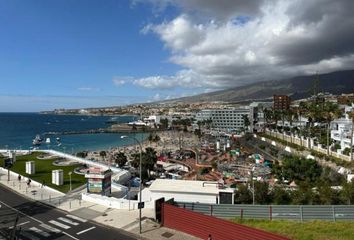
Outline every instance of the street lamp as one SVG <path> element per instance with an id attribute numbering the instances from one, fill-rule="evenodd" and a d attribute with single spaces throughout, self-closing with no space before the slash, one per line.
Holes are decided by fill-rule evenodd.
<path id="1" fill-rule="evenodd" d="M 140 179 L 139 190 L 139 202 L 138 206 L 139 210 L 139 232 L 141 235 L 142 231 L 141 221 L 142 217 L 142 211 L 141 209 L 143 208 L 142 203 L 142 146 L 139 140 L 136 140 L 138 139 L 132 136 L 128 136 L 124 135 L 120 137 L 122 138 L 120 139 L 126 138 L 130 138 L 137 142 L 140 148 L 140 152 L 139 169 L 139 175 Z"/>
<path id="2" fill-rule="evenodd" d="M 351 136 L 350 147 L 350 160 L 352 164 L 353 162 L 353 146 L 354 130 L 354 110 L 352 110 L 351 115 L 352 120 L 351 133 L 350 138 Z"/>
<path id="3" fill-rule="evenodd" d="M 70 187 L 70 191 L 72 191 L 72 187 L 71 176 L 72 172 L 71 171 L 68 173 L 69 177 Z"/>
<path id="4" fill-rule="evenodd" d="M 250 172 L 252 181 L 252 193 L 253 205 L 255 205 L 255 194 L 254 179 L 254 175 L 255 167 L 253 167 Z"/>

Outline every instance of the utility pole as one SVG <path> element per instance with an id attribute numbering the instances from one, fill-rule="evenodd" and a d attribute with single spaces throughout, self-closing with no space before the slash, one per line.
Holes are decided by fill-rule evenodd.
<path id="1" fill-rule="evenodd" d="M 351 114 L 352 124 L 351 129 L 351 133 L 350 138 L 351 136 L 350 147 L 350 161 L 353 162 L 353 145 L 354 129 L 354 110 L 352 110 Z"/>

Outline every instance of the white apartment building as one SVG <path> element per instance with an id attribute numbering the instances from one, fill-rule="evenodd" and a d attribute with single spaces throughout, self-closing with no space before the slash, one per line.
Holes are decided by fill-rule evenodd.
<path id="1" fill-rule="evenodd" d="M 212 121 L 212 128 L 221 130 L 227 132 L 235 132 L 240 131 L 245 128 L 244 119 L 243 115 L 247 116 L 251 124 L 253 123 L 253 114 L 250 108 L 236 108 L 232 109 L 219 109 L 203 110 L 196 114 L 196 121 L 201 121 L 211 119 Z"/>
<path id="2" fill-rule="evenodd" d="M 336 142 L 334 143 L 339 143 L 342 151 L 346 148 L 350 148 L 351 143 L 352 131 L 353 123 L 351 118 L 348 113 L 353 111 L 354 110 L 354 106 L 344 106 L 345 117 L 343 118 L 337 119 L 331 122 L 331 138 Z M 353 139 L 353 144 L 354 142 L 354 137 Z"/>

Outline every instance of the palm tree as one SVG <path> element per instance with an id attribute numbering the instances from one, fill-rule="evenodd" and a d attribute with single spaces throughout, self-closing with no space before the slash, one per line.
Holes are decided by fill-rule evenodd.
<path id="1" fill-rule="evenodd" d="M 342 114 L 342 113 L 339 109 L 337 104 L 334 104 L 330 102 L 327 102 L 324 106 L 323 108 L 324 112 L 325 120 L 327 124 L 327 155 L 329 155 L 330 149 L 329 137 L 330 133 L 330 123 L 335 119 L 341 116 Z"/>
<path id="2" fill-rule="evenodd" d="M 354 130 L 354 110 L 353 110 L 348 114 L 351 119 L 352 119 L 351 132 L 350 136 L 351 140 L 350 143 L 350 160 L 352 164 L 353 160 L 353 146 Z"/>
<path id="3" fill-rule="evenodd" d="M 288 121 L 290 126 L 288 127 L 290 127 L 290 131 L 291 131 L 293 122 L 294 112 L 290 110 L 286 110 L 284 114 L 285 114 L 285 118 L 287 122 Z M 292 144 L 292 137 L 290 134 L 290 138 Z"/>
<path id="4" fill-rule="evenodd" d="M 265 132 L 265 128 L 266 126 L 269 127 L 269 124 L 273 118 L 273 111 L 272 111 L 268 109 L 264 109 L 264 119 L 265 121 L 264 128 L 263 132 Z"/>
<path id="5" fill-rule="evenodd" d="M 248 128 L 250 125 L 250 121 L 248 117 L 249 116 L 245 114 L 243 115 L 242 116 L 242 120 L 243 118 L 244 125 L 247 130 L 250 130 Z"/>
<path id="6" fill-rule="evenodd" d="M 119 167 L 123 167 L 126 163 L 127 161 L 127 157 L 123 152 L 119 152 L 119 153 L 114 154 L 113 158 L 115 163 L 118 164 Z"/>
<path id="7" fill-rule="evenodd" d="M 149 147 L 142 152 L 142 172 L 143 174 L 142 179 L 146 179 L 146 176 L 149 176 L 150 171 L 153 170 L 155 165 L 157 161 L 157 154 L 155 150 L 153 148 Z M 138 168 L 139 167 L 140 159 L 140 154 L 134 154 L 133 156 L 133 160 L 131 163 L 134 168 Z"/>
<path id="8" fill-rule="evenodd" d="M 154 139 L 153 137 L 153 142 L 157 143 L 156 144 L 157 146 L 157 144 L 161 139 L 159 135 L 155 134 Z"/>
<path id="9" fill-rule="evenodd" d="M 148 137 L 149 144 L 151 145 L 151 142 L 154 141 L 154 136 L 151 132 Z"/>

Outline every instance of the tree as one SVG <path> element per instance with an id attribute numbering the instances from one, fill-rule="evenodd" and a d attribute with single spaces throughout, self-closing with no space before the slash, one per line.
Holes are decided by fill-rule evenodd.
<path id="1" fill-rule="evenodd" d="M 292 202 L 291 203 L 295 205 L 305 205 L 312 204 L 314 194 L 311 187 L 307 182 L 303 182 L 299 187 L 298 189 L 292 191 L 290 195 L 292 200 Z"/>
<path id="2" fill-rule="evenodd" d="M 104 160 L 107 154 L 106 151 L 100 151 L 99 155 L 101 156 L 103 160 Z"/>
<path id="3" fill-rule="evenodd" d="M 154 136 L 151 132 L 148 137 L 148 140 L 151 146 L 151 142 L 154 141 Z"/>
<path id="4" fill-rule="evenodd" d="M 246 129 L 247 130 L 249 130 L 250 122 L 249 118 L 247 114 L 243 114 L 245 115 L 242 115 L 243 122 Z"/>
<path id="5" fill-rule="evenodd" d="M 303 181 L 307 180 L 312 182 L 314 183 L 321 174 L 322 170 L 322 169 L 315 160 L 302 158 L 295 156 L 285 156 L 283 161 L 282 164 L 282 169 L 283 177 L 288 180 L 291 181 Z"/>
<path id="6" fill-rule="evenodd" d="M 343 188 L 341 192 L 342 197 L 345 202 L 349 205 L 354 203 L 354 181 L 352 180 L 351 182 L 347 182 L 343 183 L 342 188 L 343 186 Z"/>
<path id="7" fill-rule="evenodd" d="M 255 192 L 255 202 L 258 204 L 268 204 L 272 202 L 272 197 L 270 192 L 269 191 L 269 184 L 266 182 L 260 182 L 256 181 L 254 184 Z"/>
<path id="8" fill-rule="evenodd" d="M 269 125 L 271 122 L 273 118 L 273 111 L 272 111 L 268 109 L 264 109 L 264 114 L 265 124 L 266 122 L 265 126 L 266 124 L 268 128 L 269 126 Z M 262 132 L 265 132 L 265 128 L 264 131 Z"/>
<path id="9" fill-rule="evenodd" d="M 149 172 L 154 169 L 154 167 L 157 161 L 157 157 L 156 152 L 153 148 L 149 147 L 142 152 L 142 172 L 143 176 L 142 177 L 146 179 L 147 176 L 149 176 Z M 138 153 L 139 154 L 134 154 L 133 157 L 132 166 L 136 168 L 139 168 L 140 162 L 140 154 Z"/>
<path id="10" fill-rule="evenodd" d="M 252 202 L 252 196 L 251 192 L 246 185 L 241 184 L 237 186 L 237 191 L 235 193 L 235 203 L 238 204 L 251 204 Z"/>
<path id="11" fill-rule="evenodd" d="M 168 129 L 168 126 L 169 122 L 167 118 L 164 118 L 160 120 L 160 124 L 162 129 L 164 130 Z"/>
<path id="12" fill-rule="evenodd" d="M 273 175 L 279 180 L 282 180 L 283 179 L 282 168 L 280 165 L 278 160 L 275 160 L 275 161 L 272 167 L 272 171 L 271 169 Z"/>
<path id="13" fill-rule="evenodd" d="M 331 186 L 330 182 L 321 179 L 317 182 L 316 187 L 317 191 L 317 195 L 314 199 L 314 203 L 317 204 L 329 205 L 334 204 L 341 204 L 341 200 L 339 195 L 337 191 L 332 189 Z"/>
<path id="14" fill-rule="evenodd" d="M 86 151 L 82 151 L 84 152 L 80 152 L 76 153 L 76 156 L 82 158 L 86 158 L 88 154 Z"/>
<path id="15" fill-rule="evenodd" d="M 329 138 L 330 140 L 330 123 L 335 119 L 341 116 L 342 114 L 338 107 L 338 105 L 331 102 L 326 102 L 324 105 L 324 109 L 323 109 L 327 126 L 327 155 L 329 155 L 330 145 Z"/>
<path id="16" fill-rule="evenodd" d="M 273 190 L 273 203 L 276 204 L 281 205 L 285 204 L 289 204 L 291 202 L 291 198 L 289 192 L 285 190 L 281 187 L 275 187 Z"/>
<path id="17" fill-rule="evenodd" d="M 127 158 L 126 156 L 123 152 L 119 152 L 119 153 L 114 154 L 113 158 L 115 163 L 118 164 L 118 165 L 120 168 L 124 166 L 127 162 Z"/>
<path id="18" fill-rule="evenodd" d="M 200 175 L 204 175 L 209 173 L 210 171 L 210 169 L 206 167 L 204 167 L 200 169 L 199 172 Z"/>
<path id="19" fill-rule="evenodd" d="M 155 142 L 157 144 L 161 139 L 159 135 L 155 134 L 154 139 L 153 137 L 153 142 Z"/>

